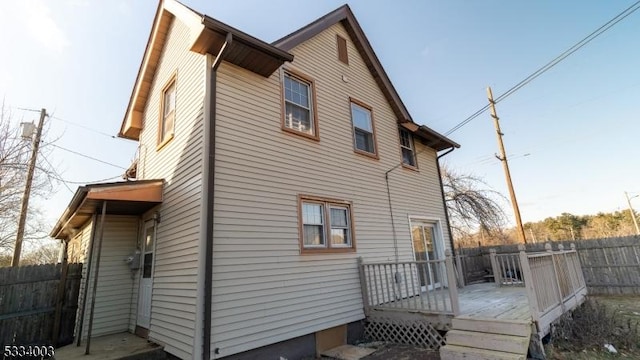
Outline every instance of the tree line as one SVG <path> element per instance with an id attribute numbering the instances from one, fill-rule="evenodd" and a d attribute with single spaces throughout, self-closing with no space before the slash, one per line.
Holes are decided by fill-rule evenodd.
<path id="1" fill-rule="evenodd" d="M 515 227 L 506 227 L 508 222 L 503 208 L 508 205 L 506 198 L 498 192 L 493 190 L 479 177 L 451 169 L 446 165 L 442 165 L 441 171 L 445 198 L 455 244 L 460 247 L 469 247 L 508 244 L 515 244 L 519 242 Z M 527 241 L 532 243 L 561 240 L 575 240 L 626 236 L 635 234 L 635 229 L 630 211 L 601 212 L 593 215 L 576 215 L 565 212 L 558 216 L 548 217 L 543 220 L 535 222 L 528 222 L 523 224 Z"/>

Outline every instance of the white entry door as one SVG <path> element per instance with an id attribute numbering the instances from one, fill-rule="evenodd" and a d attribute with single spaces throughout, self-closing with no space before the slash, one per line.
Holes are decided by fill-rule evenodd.
<path id="1" fill-rule="evenodd" d="M 415 261 L 441 260 L 442 256 L 442 250 L 443 243 L 436 228 L 435 223 L 411 219 L 411 235 Z M 444 264 L 436 263 L 427 263 L 424 265 L 419 265 L 418 270 L 418 275 L 423 291 L 441 287 L 441 280 L 444 276 Z"/>
<path id="2" fill-rule="evenodd" d="M 153 262 L 156 232 L 155 229 L 155 223 L 153 220 L 145 222 L 144 227 L 142 246 L 143 246 L 141 260 L 142 270 L 140 273 L 138 306 L 137 325 L 144 328 L 148 329 L 150 325 L 152 285 L 153 281 Z"/>

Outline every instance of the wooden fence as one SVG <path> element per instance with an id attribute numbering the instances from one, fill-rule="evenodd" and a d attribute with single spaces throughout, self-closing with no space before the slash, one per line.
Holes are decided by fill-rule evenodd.
<path id="1" fill-rule="evenodd" d="M 585 281 L 590 294 L 640 294 L 640 235 L 615 238 L 552 242 L 554 249 L 561 243 L 567 250 L 573 242 L 578 252 Z M 497 254 L 518 253 L 517 245 L 503 245 L 472 248 L 462 248 L 457 251 L 466 283 L 483 281 L 494 276 L 491 269 L 490 250 L 495 249 Z M 526 252 L 541 252 L 546 250 L 543 243 L 526 244 Z"/>
<path id="2" fill-rule="evenodd" d="M 49 345 L 55 342 L 55 346 L 62 346 L 73 342 L 75 320 L 82 264 L 68 264 L 63 268 L 63 264 L 47 264 L 43 265 L 0 268 L 0 344 L 33 345 Z"/>

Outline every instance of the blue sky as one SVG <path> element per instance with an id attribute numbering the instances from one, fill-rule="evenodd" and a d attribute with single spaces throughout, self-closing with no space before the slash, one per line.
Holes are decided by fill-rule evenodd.
<path id="1" fill-rule="evenodd" d="M 623 192 L 640 193 L 640 179 L 638 135 L 640 131 L 640 45 L 640 11 L 631 16 L 514 95 L 497 105 L 523 220 L 534 221 L 565 212 L 584 214 L 627 208 Z M 35 120 L 37 114 L 15 109 L 19 107 L 44 108 L 59 119 L 50 119 L 49 140 L 58 138 L 56 145 L 117 165 L 107 165 L 53 147 L 48 158 L 67 181 L 80 183 L 118 177 L 133 160 L 136 143 L 110 137 L 118 132 L 149 33 L 157 2 L 151 1 L 26 0 L 0 2 L 0 94 L 12 108 L 15 122 Z M 377 54 L 414 119 L 443 133 L 486 104 L 486 86 L 491 86 L 497 96 L 633 3 L 629 1 L 519 1 L 497 0 L 471 1 L 380 1 L 360 0 L 348 1 Z M 269 42 L 273 41 L 342 5 L 345 1 L 212 1 L 184 0 L 187 5 Z M 445 158 L 450 167 L 483 177 L 494 189 L 507 195 L 501 164 L 493 155 L 498 151 L 491 118 L 486 113 L 450 136 L 463 146 Z M 62 213 L 77 185 L 69 182 L 40 205 L 51 224 Z"/>

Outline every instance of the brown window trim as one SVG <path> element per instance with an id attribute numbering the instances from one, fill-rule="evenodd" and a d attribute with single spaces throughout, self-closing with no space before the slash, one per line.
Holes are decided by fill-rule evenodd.
<path id="1" fill-rule="evenodd" d="M 280 78 L 281 112 L 281 129 L 286 132 L 307 138 L 313 140 L 318 141 L 320 140 L 318 114 L 317 110 L 316 91 L 315 82 L 313 78 L 289 67 L 285 67 Z M 284 87 L 284 77 L 286 74 L 309 84 L 312 93 L 311 98 L 312 104 L 311 108 L 314 134 L 312 135 L 308 134 L 289 128 L 285 126 L 286 114 Z"/>
<path id="2" fill-rule="evenodd" d="M 414 166 L 409 165 L 404 163 L 404 160 L 402 152 L 403 146 L 402 148 L 402 143 L 401 136 L 400 134 L 403 129 L 402 128 L 398 128 L 398 135 L 400 160 L 403 168 L 414 171 L 418 171 L 419 172 L 418 164 L 417 149 L 415 145 L 415 140 L 413 135 L 410 131 L 406 130 L 403 131 L 405 131 L 409 134 L 412 147 L 413 151 L 414 160 L 416 165 Z"/>
<path id="3" fill-rule="evenodd" d="M 347 40 L 343 37 L 338 34 L 336 34 L 336 38 L 338 55 L 338 60 L 344 64 L 349 65 Z"/>
<path id="4" fill-rule="evenodd" d="M 158 123 L 157 138 L 157 144 L 156 151 L 159 151 L 161 149 L 174 138 L 175 134 L 176 115 L 177 109 L 177 70 L 171 76 L 165 84 L 162 89 L 160 96 L 160 110 Z M 172 86 L 174 86 L 174 90 L 176 94 L 176 109 L 174 109 L 173 120 L 173 129 L 171 133 L 165 138 L 162 137 L 162 132 L 164 117 L 164 105 L 165 99 L 164 99 L 166 90 Z"/>
<path id="5" fill-rule="evenodd" d="M 351 118 L 352 130 L 352 134 L 353 148 L 355 153 L 369 157 L 374 159 L 379 160 L 379 154 L 377 141 L 375 121 L 374 117 L 373 108 L 367 104 L 359 100 L 349 96 L 349 113 Z M 356 148 L 355 131 L 353 120 L 351 105 L 352 103 L 357 105 L 366 109 L 370 112 L 372 126 L 374 147 L 375 153 L 370 153 Z"/>
<path id="6" fill-rule="evenodd" d="M 300 194 L 297 196 L 298 208 L 298 224 L 299 242 L 300 254 L 316 254 L 339 253 L 351 253 L 356 251 L 355 224 L 353 218 L 353 206 L 351 202 L 343 200 L 315 196 L 311 195 Z M 302 215 L 302 206 L 303 202 L 323 204 L 324 216 L 325 221 L 324 224 L 326 247 L 322 248 L 304 248 L 304 227 Z M 350 247 L 331 247 L 329 207 L 328 205 L 334 205 L 343 206 L 348 208 L 349 214 L 351 245 Z"/>

